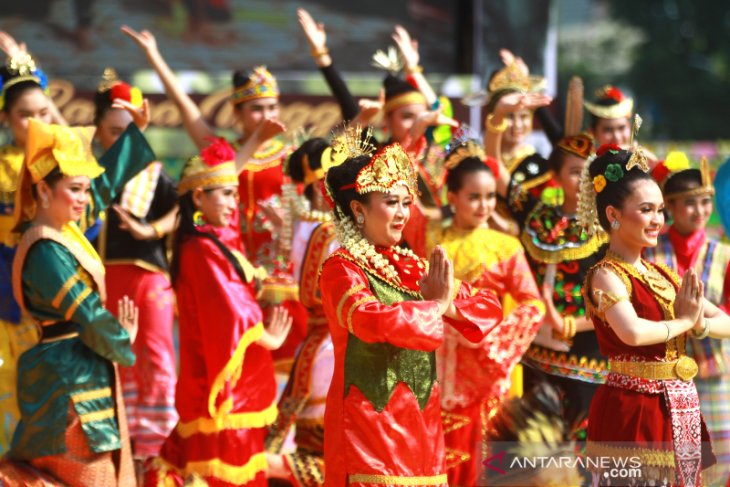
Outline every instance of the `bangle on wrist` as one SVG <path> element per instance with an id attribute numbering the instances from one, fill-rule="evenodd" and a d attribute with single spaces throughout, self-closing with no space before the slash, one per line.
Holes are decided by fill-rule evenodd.
<path id="1" fill-rule="evenodd" d="M 508 122 L 505 117 L 499 125 L 495 125 L 492 120 L 493 120 L 494 114 L 490 114 L 487 116 L 486 125 L 487 131 L 494 134 L 500 134 L 506 131 L 508 126 Z"/>
<path id="2" fill-rule="evenodd" d="M 324 47 L 320 49 L 311 48 L 310 53 L 313 58 L 317 58 L 329 54 L 329 51 L 327 47 Z"/>
<path id="3" fill-rule="evenodd" d="M 669 322 L 665 321 L 661 322 L 666 326 L 667 332 L 667 336 L 665 340 L 665 344 L 666 343 L 670 340 L 671 336 L 671 331 L 670 327 Z"/>
<path id="4" fill-rule="evenodd" d="M 417 66 L 410 67 L 406 67 L 405 72 L 407 73 L 405 74 L 410 74 L 423 73 L 423 67 L 419 65 L 415 65 Z"/>
<path id="5" fill-rule="evenodd" d="M 703 339 L 707 337 L 709 335 L 710 327 L 709 319 L 707 318 L 703 318 L 703 328 L 700 334 L 695 331 L 697 330 L 693 330 L 693 334 L 696 339 Z"/>
<path id="6" fill-rule="evenodd" d="M 159 239 L 163 238 L 165 234 L 163 230 L 161 228 L 158 222 L 154 222 L 150 223 L 150 225 L 155 232 L 155 236 L 158 240 Z"/>
<path id="7" fill-rule="evenodd" d="M 564 318 L 564 333 L 566 337 L 570 339 L 574 337 L 576 333 L 576 321 L 574 316 L 570 315 L 566 315 Z"/>

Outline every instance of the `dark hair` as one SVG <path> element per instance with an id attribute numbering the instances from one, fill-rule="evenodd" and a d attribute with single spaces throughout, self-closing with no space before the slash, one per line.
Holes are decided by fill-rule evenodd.
<path id="1" fill-rule="evenodd" d="M 556 176 L 560 171 L 568 158 L 571 154 L 571 153 L 555 145 L 548 158 L 548 165 Z"/>
<path id="2" fill-rule="evenodd" d="M 242 70 L 234 70 L 232 77 L 232 84 L 234 89 L 241 87 L 248 83 L 250 80 L 248 73 Z"/>
<path id="3" fill-rule="evenodd" d="M 354 186 L 347 189 L 340 189 L 345 186 L 354 185 L 359 171 L 370 162 L 370 156 L 363 155 L 348 159 L 340 165 L 333 167 L 327 172 L 326 179 L 326 183 L 333 193 L 335 202 L 344 213 L 345 216 L 355 219 L 349 204 L 354 200 L 365 204 L 368 200 L 368 195 L 362 195 L 357 193 Z M 334 213 L 338 217 L 337 212 Z"/>
<path id="4" fill-rule="evenodd" d="M 700 170 L 696 169 L 686 169 L 675 174 L 669 176 L 664 185 L 663 192 L 665 196 L 671 196 L 672 194 L 684 192 L 702 186 L 702 178 Z"/>
<path id="5" fill-rule="evenodd" d="M 308 165 L 311 170 L 316 170 L 321 168 L 321 156 L 325 149 L 329 147 L 328 142 L 322 138 L 312 138 L 305 141 L 298 149 L 293 152 L 288 160 L 286 168 L 286 172 L 295 183 L 303 183 L 305 178 L 305 173 L 303 165 L 303 161 L 306 155 L 308 161 Z M 305 187 L 304 194 L 307 199 L 311 201 L 313 197 L 314 185 L 311 183 Z"/>
<path id="6" fill-rule="evenodd" d="M 477 172 L 482 171 L 492 174 L 492 172 L 488 166 L 480 159 L 476 157 L 466 157 L 454 167 L 448 170 L 446 177 L 446 184 L 448 192 L 457 192 L 462 188 L 466 177 Z"/>
<path id="7" fill-rule="evenodd" d="M 43 180 L 52 190 L 58 182 L 65 177 L 60 170 L 59 166 L 55 166 L 43 179 Z M 33 184 L 31 188 L 31 193 L 33 198 L 36 199 L 38 198 L 37 188 L 37 184 Z"/>
<path id="8" fill-rule="evenodd" d="M 600 225 L 608 232 L 610 232 L 610 223 L 606 215 L 606 210 L 608 206 L 612 206 L 618 209 L 622 209 L 625 201 L 632 193 L 635 182 L 642 180 L 654 181 L 648 172 L 646 173 L 637 167 L 634 167 L 630 170 L 626 172 L 625 165 L 633 153 L 625 150 L 615 151 L 608 150 L 592 162 L 589 168 L 589 174 L 592 179 L 599 175 L 605 175 L 607 168 L 610 164 L 618 164 L 621 168 L 624 174 L 614 182 L 606 178 L 606 186 L 601 192 L 597 193 L 596 200 L 596 206 Z"/>
<path id="9" fill-rule="evenodd" d="M 5 89 L 4 96 L 4 103 L 3 110 L 8 114 L 19 98 L 27 91 L 33 89 L 43 89 L 39 83 L 30 79 L 28 80 L 21 81 Z M 2 66 L 0 69 L 0 78 L 2 79 L 2 83 L 5 84 L 15 78 L 17 78 L 17 75 L 10 72 L 6 66 Z"/>
<path id="10" fill-rule="evenodd" d="M 98 126 L 106 113 L 112 108 L 113 101 L 111 98 L 111 90 L 107 90 L 102 92 L 96 92 L 94 100 L 95 108 L 95 113 L 93 121 L 94 125 Z"/>

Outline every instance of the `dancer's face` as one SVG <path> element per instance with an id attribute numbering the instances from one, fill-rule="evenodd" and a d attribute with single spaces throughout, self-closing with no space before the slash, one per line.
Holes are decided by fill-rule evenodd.
<path id="1" fill-rule="evenodd" d="M 454 223 L 458 228 L 469 230 L 485 226 L 496 206 L 496 182 L 492 173 L 484 170 L 480 170 L 463 176 L 463 182 L 461 188 L 455 192 L 448 191 L 447 196 L 449 203 L 454 208 Z"/>
<path id="2" fill-rule="evenodd" d="M 96 128 L 95 137 L 104 151 L 108 150 L 121 135 L 132 121 L 131 115 L 125 110 L 121 109 L 112 108 L 106 111 Z"/>
<path id="3" fill-rule="evenodd" d="M 657 184 L 652 180 L 643 180 L 634 181 L 631 193 L 624 201 L 623 208 L 619 210 L 611 205 L 606 210 L 610 221 L 616 218 L 620 223 L 620 228 L 611 230 L 611 239 L 617 238 L 623 241 L 626 246 L 638 248 L 656 247 L 659 233 L 664 223 L 664 203 L 661 191 Z"/>
<path id="4" fill-rule="evenodd" d="M 392 142 L 400 142 L 405 139 L 419 115 L 426 111 L 426 106 L 420 103 L 402 106 L 392 111 L 385 116 L 386 127 L 390 134 Z"/>
<path id="5" fill-rule="evenodd" d="M 616 144 L 623 148 L 627 149 L 630 142 L 631 132 L 631 127 L 629 118 L 623 118 L 605 119 L 601 118 L 597 119 L 593 128 L 593 134 L 595 138 L 597 147 L 607 144 Z"/>
<path id="6" fill-rule="evenodd" d="M 24 149 L 27 140 L 28 122 L 29 118 L 34 118 L 45 123 L 51 124 L 52 120 L 50 106 L 50 102 L 46 94 L 39 87 L 27 88 L 3 113 L 5 116 L 12 133 L 15 145 Z"/>
<path id="7" fill-rule="evenodd" d="M 279 99 L 274 97 L 256 99 L 242 103 L 235 111 L 241 128 L 244 134 L 251 134 L 261 123 L 265 119 L 279 121 L 280 111 Z"/>
<path id="8" fill-rule="evenodd" d="M 412 202 L 412 197 L 405 186 L 397 185 L 389 193 L 376 192 L 370 193 L 365 203 L 352 200 L 351 207 L 356 219 L 361 214 L 364 218 L 363 225 L 358 225 L 363 236 L 374 245 L 384 247 L 390 247 L 400 242 L 402 238 L 403 230 L 410 216 L 410 206 Z"/>
<path id="9" fill-rule="evenodd" d="M 78 221 L 82 216 L 90 199 L 90 179 L 86 176 L 78 176 L 74 177 L 64 177 L 56 182 L 52 185 L 48 185 L 45 181 L 40 181 L 36 188 L 38 195 L 38 199 L 37 203 L 46 213 L 55 226 L 60 227 L 72 221 Z M 47 208 L 43 208 L 45 200 L 47 203 Z"/>
<path id="10" fill-rule="evenodd" d="M 561 155 L 563 159 L 563 163 L 556 175 L 556 180 L 561 186 L 567 198 L 577 199 L 580 186 L 581 174 L 587 161 L 573 154 L 566 153 Z"/>
<path id="11" fill-rule="evenodd" d="M 713 202 L 712 197 L 709 193 L 702 195 L 695 195 L 691 196 L 670 198 L 667 204 L 667 208 L 672 216 L 673 226 L 681 235 L 687 235 L 703 229 L 706 225 L 713 210 Z M 699 189 L 699 184 L 694 187 Z"/>
<path id="12" fill-rule="evenodd" d="M 206 189 L 198 188 L 193 191 L 193 201 L 195 206 L 203 215 L 206 222 L 216 227 L 225 227 L 229 225 L 236 211 L 238 200 L 238 190 L 237 186 L 227 186 L 211 189 Z"/>
<path id="13" fill-rule="evenodd" d="M 503 139 L 506 145 L 517 146 L 524 142 L 525 138 L 529 135 L 532 130 L 533 124 L 533 112 L 527 109 L 522 109 L 507 115 L 505 119 L 507 120 L 508 124 L 507 128 L 503 135 Z"/>

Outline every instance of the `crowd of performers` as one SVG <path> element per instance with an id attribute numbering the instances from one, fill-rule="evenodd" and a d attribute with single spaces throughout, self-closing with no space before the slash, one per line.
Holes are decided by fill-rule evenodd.
<path id="1" fill-rule="evenodd" d="M 616 480 L 599 468 L 557 479 L 537 470 L 509 485 L 578 485 L 590 474 L 594 485 L 701 485 L 710 466 L 725 474 L 730 464 L 730 373 L 727 348 L 730 246 L 705 234 L 715 191 L 706 161 L 693 165 L 683 153 L 670 153 L 662 161 L 637 143 L 638 124 L 632 100 L 613 87 L 602 88 L 592 102 L 583 102 L 583 84 L 574 79 L 566 91 L 565 123 L 556 122 L 537 80 L 518 57 L 503 51 L 504 66 L 488 80 L 482 141 L 472 140 L 450 116 L 449 100 L 436 96 L 423 75 L 416 44 L 400 26 L 393 34 L 400 56 L 378 53 L 374 60 L 388 71 L 382 100 L 354 100 L 328 53 L 325 28 L 300 9 L 298 17 L 315 62 L 341 108 L 343 123 L 331 139 L 311 138 L 293 143 L 283 137 L 277 81 L 265 67 L 234 73 L 230 101 L 240 134 L 231 142 L 217 136 L 167 64 L 151 32 L 122 27 L 158 75 L 200 152 L 185 163 L 178 182 L 168 176 L 143 135 L 151 114 L 141 92 L 105 69 L 96 96 L 95 127 L 68 127 L 46 92 L 47 79 L 24 46 L 3 32 L 0 40 L 7 59 L 0 73 L 0 109 L 13 140 L 0 149 L 0 367 L 1 379 L 0 482 L 9 485 L 374 485 L 480 485 L 492 442 L 545 439 L 548 429 L 557 441 L 587 440 L 585 455 L 639 457 L 640 477 Z M 553 148 L 544 156 L 528 143 L 537 116 Z M 179 324 L 179 368 L 172 334 L 175 315 Z M 381 142 L 372 136 L 375 117 L 382 119 Z M 583 111 L 591 118 L 584 132 Z"/>

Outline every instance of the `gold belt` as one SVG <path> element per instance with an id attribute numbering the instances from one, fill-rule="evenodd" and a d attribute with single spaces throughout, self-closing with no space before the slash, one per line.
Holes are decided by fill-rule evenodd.
<path id="1" fill-rule="evenodd" d="M 698 374 L 698 366 L 694 359 L 685 355 L 676 360 L 667 362 L 638 362 L 616 361 L 609 361 L 609 372 L 645 379 L 656 380 L 663 380 L 680 379 L 684 381 L 689 381 Z"/>

